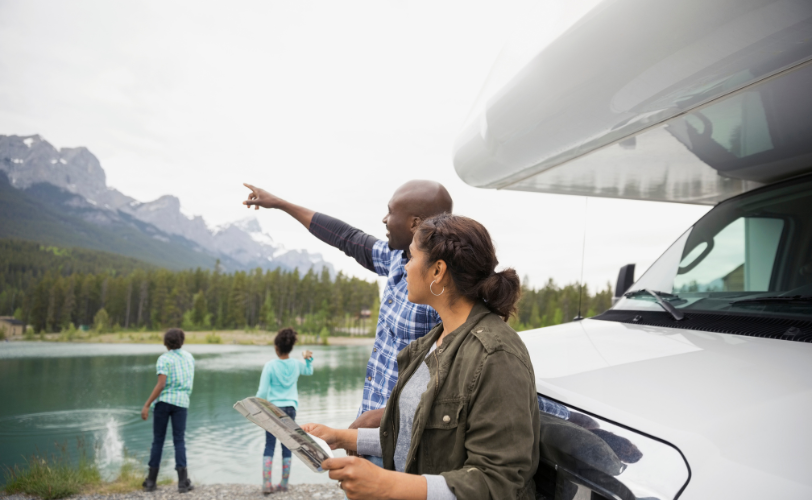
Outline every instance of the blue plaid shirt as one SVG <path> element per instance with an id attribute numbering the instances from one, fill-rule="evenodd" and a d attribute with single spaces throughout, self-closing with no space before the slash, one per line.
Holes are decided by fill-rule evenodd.
<path id="1" fill-rule="evenodd" d="M 554 401 L 552 401 L 540 395 L 537 395 L 538 402 L 540 411 L 547 414 L 566 420 L 569 419 L 570 413 L 567 407 Z"/>
<path id="2" fill-rule="evenodd" d="M 362 403 L 358 415 L 370 410 L 384 408 L 397 380 L 398 372 L 396 360 L 398 353 L 411 342 L 425 335 L 440 322 L 440 317 L 434 309 L 426 305 L 415 304 L 408 301 L 405 265 L 408 261 L 401 250 L 394 251 L 389 249 L 387 241 L 379 240 L 373 245 L 372 254 L 375 270 L 378 275 L 388 277 L 384 291 L 376 331 L 376 337 L 372 354 L 367 366 Z"/>

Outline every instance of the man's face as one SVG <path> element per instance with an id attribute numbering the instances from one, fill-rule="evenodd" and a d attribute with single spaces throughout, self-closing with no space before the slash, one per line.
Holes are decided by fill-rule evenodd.
<path id="1" fill-rule="evenodd" d="M 395 250 L 407 250 L 413 238 L 412 226 L 416 226 L 415 222 L 417 218 L 407 213 L 399 199 L 397 194 L 389 201 L 387 214 L 382 221 L 386 225 L 387 233 L 387 237 L 390 249 Z"/>

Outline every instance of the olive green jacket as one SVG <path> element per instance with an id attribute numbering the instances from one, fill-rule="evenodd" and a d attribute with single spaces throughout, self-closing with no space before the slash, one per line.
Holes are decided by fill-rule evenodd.
<path id="1" fill-rule="evenodd" d="M 399 428 L 398 395 L 422 362 L 427 362 L 431 375 L 428 389 L 422 396 L 415 413 L 405 472 L 415 474 L 441 474 L 458 499 L 535 499 L 534 476 L 539 458 L 540 419 L 536 394 L 534 371 L 524 344 L 515 331 L 482 303 L 477 303 L 462 326 L 444 338 L 442 345 L 426 358 L 427 353 L 443 332 L 442 324 L 436 327 L 424 337 L 413 342 L 398 354 L 399 378 L 386 406 L 380 430 L 384 468 L 394 471 L 394 454 Z"/>

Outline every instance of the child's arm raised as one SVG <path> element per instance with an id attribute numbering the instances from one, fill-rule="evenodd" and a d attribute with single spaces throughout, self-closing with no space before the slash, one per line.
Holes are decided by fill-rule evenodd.
<path id="1" fill-rule="evenodd" d="M 305 364 L 299 364 L 299 370 L 301 375 L 306 375 L 308 376 L 313 374 L 313 366 L 312 368 L 313 357 L 312 352 L 308 350 L 304 350 L 302 354 L 305 360 Z"/>

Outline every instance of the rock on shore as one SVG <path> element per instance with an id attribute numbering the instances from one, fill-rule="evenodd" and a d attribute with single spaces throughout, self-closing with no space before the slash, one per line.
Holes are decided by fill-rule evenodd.
<path id="1" fill-rule="evenodd" d="M 273 500 L 307 500 L 311 499 L 338 500 L 344 498 L 343 492 L 337 487 L 336 482 L 326 484 L 309 484 L 291 485 L 289 491 L 284 493 L 277 493 L 266 496 L 262 495 L 260 485 L 228 484 L 195 485 L 194 490 L 188 493 L 181 494 L 177 492 L 176 485 L 158 487 L 157 491 L 149 493 L 141 491 L 106 495 L 78 495 L 70 498 L 74 500 L 232 500 L 258 500 L 262 499 Z M 4 500 L 28 500 L 32 498 L 24 495 L 12 495 L 6 496 L 0 492 L 0 497 Z"/>

